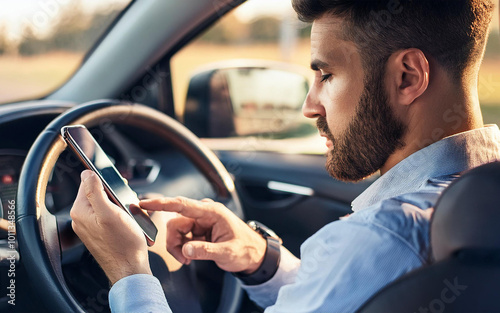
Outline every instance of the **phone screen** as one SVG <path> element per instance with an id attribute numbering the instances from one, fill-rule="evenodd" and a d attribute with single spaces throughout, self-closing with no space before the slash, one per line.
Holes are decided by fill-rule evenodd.
<path id="1" fill-rule="evenodd" d="M 113 164 L 109 158 L 85 126 L 80 125 L 66 126 L 61 129 L 62 136 L 86 167 L 94 171 L 100 178 L 103 183 L 105 189 L 112 201 L 123 209 L 132 216 L 142 229 L 145 235 L 149 245 L 153 245 L 157 233 L 157 229 L 147 214 L 139 208 L 139 200 L 136 193 L 130 188 Z"/>

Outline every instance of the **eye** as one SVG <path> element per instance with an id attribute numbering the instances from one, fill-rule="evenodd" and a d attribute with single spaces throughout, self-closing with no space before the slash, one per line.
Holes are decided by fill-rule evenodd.
<path id="1" fill-rule="evenodd" d="M 321 83 L 322 83 L 328 80 L 332 75 L 333 74 L 325 74 L 321 76 Z"/>

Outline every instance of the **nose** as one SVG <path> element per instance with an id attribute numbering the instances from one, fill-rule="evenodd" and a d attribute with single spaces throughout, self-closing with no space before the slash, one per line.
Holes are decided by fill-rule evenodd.
<path id="1" fill-rule="evenodd" d="M 315 87 L 312 87 L 309 91 L 302 107 L 302 112 L 305 117 L 314 119 L 319 117 L 322 116 L 326 116 L 325 108 L 324 107 L 319 100 L 316 94 L 316 92 Z"/>

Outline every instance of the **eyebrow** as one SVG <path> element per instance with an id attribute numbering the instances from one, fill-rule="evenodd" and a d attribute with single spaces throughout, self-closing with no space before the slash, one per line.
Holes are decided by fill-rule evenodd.
<path id="1" fill-rule="evenodd" d="M 329 66 L 327 63 L 317 59 L 316 59 L 311 62 L 310 66 L 313 71 L 317 71 L 321 69 L 325 68 Z"/>

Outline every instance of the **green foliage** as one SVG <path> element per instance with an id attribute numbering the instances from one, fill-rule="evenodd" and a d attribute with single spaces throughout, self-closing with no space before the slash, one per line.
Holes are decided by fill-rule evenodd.
<path id="1" fill-rule="evenodd" d="M 496 103 L 498 104 L 483 104 L 481 105 L 481 109 L 484 119 L 484 123 L 487 124 L 496 124 L 500 126 L 500 103 Z"/>
<path id="2" fill-rule="evenodd" d="M 0 55 L 5 54 L 8 49 L 9 41 L 8 43 L 6 31 L 4 27 L 3 27 L 1 28 L 0 29 Z"/>
<path id="3" fill-rule="evenodd" d="M 28 27 L 24 30 L 23 36 L 18 48 L 19 54 L 24 55 L 32 55 L 55 51 L 75 51 L 77 52 L 86 51 L 96 42 L 102 31 L 118 14 L 120 10 L 115 10 L 108 13 L 103 13 L 99 12 L 89 16 L 84 14 L 76 1 L 74 6 L 66 6 L 61 13 L 58 21 L 50 35 L 44 38 L 37 37 L 32 29 Z"/>
<path id="4" fill-rule="evenodd" d="M 259 42 L 273 42 L 278 40 L 280 33 L 280 21 L 274 18 L 267 17 L 263 17 L 254 21 L 254 22 L 250 24 L 250 37 L 252 41 Z"/>
<path id="5" fill-rule="evenodd" d="M 500 58 L 500 35 L 498 31 L 499 30 L 490 32 L 488 41 L 487 46 L 485 52 L 485 58 Z"/>
<path id="6" fill-rule="evenodd" d="M 203 34 L 200 39 L 202 41 L 220 44 L 225 44 L 231 42 L 230 29 L 223 24 L 218 23 L 208 31 Z"/>
<path id="7" fill-rule="evenodd" d="M 280 34 L 280 25 L 281 21 L 275 18 L 269 17 L 263 17 L 249 23 L 244 23 L 230 15 L 218 22 L 200 37 L 201 41 L 219 44 L 238 43 L 249 43 L 270 42 L 274 42 L 278 41 Z"/>
<path id="8" fill-rule="evenodd" d="M 300 38 L 310 38 L 311 32 L 312 24 L 306 24 L 304 27 L 300 28 L 298 33 Z"/>
<path id="9" fill-rule="evenodd" d="M 18 50 L 21 55 L 29 55 L 40 54 L 48 51 L 47 46 L 44 42 L 44 40 L 38 39 L 34 34 L 32 28 L 25 28 L 23 35 L 23 39 L 19 45 Z"/>

